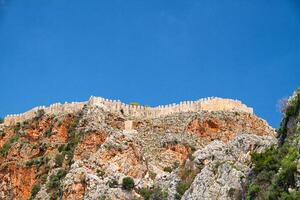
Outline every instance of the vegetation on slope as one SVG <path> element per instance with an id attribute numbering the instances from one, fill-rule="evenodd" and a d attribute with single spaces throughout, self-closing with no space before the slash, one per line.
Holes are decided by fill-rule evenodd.
<path id="1" fill-rule="evenodd" d="M 43 186 L 47 183 L 46 188 L 50 196 L 50 199 L 57 199 L 62 197 L 63 189 L 62 191 L 61 181 L 69 170 L 71 165 L 73 162 L 73 158 L 74 152 L 77 146 L 81 141 L 83 133 L 77 129 L 80 120 L 82 116 L 81 112 L 64 116 L 61 121 L 53 115 L 46 115 L 44 110 L 37 110 L 35 117 L 22 122 L 18 122 L 11 127 L 0 131 L 0 137 L 8 136 L 8 138 L 0 149 L 0 158 L 10 156 L 10 151 L 20 151 L 26 147 L 29 149 L 28 152 L 38 152 L 25 161 L 21 160 L 18 164 L 19 169 L 24 171 L 34 167 L 36 172 L 35 180 L 35 184 L 30 188 L 31 192 L 29 199 L 34 199 Z M 53 143 L 57 143 L 51 136 L 58 133 L 53 131 L 54 125 L 55 123 L 59 128 L 65 119 L 70 119 L 65 124 L 67 132 L 67 138 L 66 143 L 59 142 L 51 147 L 51 138 Z M 60 144 L 58 151 L 54 150 L 50 149 Z M 38 130 L 41 134 L 34 135 L 33 132 Z M 4 170 L 10 166 L 2 164 Z"/>
<path id="2" fill-rule="evenodd" d="M 252 154 L 252 162 L 254 165 L 253 173 L 254 173 L 249 185 L 247 195 L 247 200 L 260 199 L 268 199 L 272 200 L 283 199 L 289 200 L 300 199 L 300 191 L 296 186 L 297 159 L 299 158 L 300 138 L 300 126 L 298 122 L 300 122 L 300 117 L 299 113 L 300 107 L 300 88 L 295 93 L 292 98 L 290 98 L 283 109 L 284 117 L 280 127 L 278 130 L 278 136 L 279 142 L 278 147 L 272 147 L 263 153 L 256 153 Z"/>

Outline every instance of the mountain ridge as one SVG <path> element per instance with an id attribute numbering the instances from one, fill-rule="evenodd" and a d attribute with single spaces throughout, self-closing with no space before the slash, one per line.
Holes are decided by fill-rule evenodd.
<path id="1" fill-rule="evenodd" d="M 213 199 L 217 195 L 221 195 L 223 199 L 230 199 L 232 190 L 237 191 L 234 196 L 238 196 L 246 185 L 238 180 L 245 180 L 250 169 L 246 162 L 250 161 L 250 152 L 260 152 L 275 142 L 275 130 L 264 120 L 255 116 L 251 110 L 244 111 L 233 106 L 223 107 L 210 105 L 211 111 L 195 107 L 193 102 L 180 104 L 185 112 L 171 112 L 153 117 L 146 117 L 123 112 L 112 112 L 104 102 L 99 103 L 92 100 L 84 104 L 79 110 L 66 109 L 61 112 L 46 112 L 42 109 L 35 110 L 31 116 L 22 121 L 15 121 L 11 123 L 5 123 L 0 126 L 0 186 L 0 198 L 9 199 L 124 199 L 198 199 Z M 225 188 L 222 193 L 211 192 L 202 196 L 193 194 L 189 188 L 197 188 L 193 186 L 194 179 L 197 183 L 202 170 L 208 170 L 214 173 L 209 166 L 215 163 L 214 155 L 205 153 L 210 144 L 214 144 L 218 140 L 223 148 L 228 150 L 229 155 L 223 156 L 244 169 L 231 178 L 235 185 L 219 185 L 220 188 Z M 208 184 L 204 189 L 208 191 L 216 187 Z M 134 112 L 139 106 L 128 105 Z M 199 102 L 214 102 L 214 98 Z M 175 106 L 167 106 L 161 109 L 171 109 Z M 201 187 L 196 190 L 200 195 Z M 108 104 L 113 102 L 104 100 Z"/>

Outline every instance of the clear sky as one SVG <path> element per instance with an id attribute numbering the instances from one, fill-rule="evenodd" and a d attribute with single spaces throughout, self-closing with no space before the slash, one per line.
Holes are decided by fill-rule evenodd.
<path id="1" fill-rule="evenodd" d="M 196 100 L 203 97 L 215 96 L 238 99 L 254 109 L 257 115 L 265 119 L 276 128 L 281 117 L 276 107 L 278 100 L 291 94 L 300 84 L 300 0 L 292 0 L 153 0 L 149 1 L 141 0 L 110 0 L 106 1 L 92 0 L 85 1 L 73 0 L 0 0 L 0 116 L 23 112 L 35 106 L 68 101 L 85 101 L 91 95 L 120 100 L 126 102 L 138 101 L 142 104 L 153 105 L 172 103 L 184 100 Z"/>

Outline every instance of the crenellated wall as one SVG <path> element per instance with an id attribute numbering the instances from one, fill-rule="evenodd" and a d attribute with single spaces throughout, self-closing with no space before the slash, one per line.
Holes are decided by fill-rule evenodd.
<path id="1" fill-rule="evenodd" d="M 240 101 L 236 100 L 213 97 L 206 98 L 195 101 L 185 101 L 178 104 L 172 104 L 153 107 L 130 105 L 123 103 L 118 100 L 112 100 L 91 96 L 88 102 L 76 102 L 61 104 L 59 103 L 53 104 L 48 107 L 42 106 L 34 108 L 31 110 L 22 114 L 12 115 L 6 116 L 4 120 L 4 124 L 7 125 L 18 122 L 35 117 L 36 115 L 36 111 L 40 109 L 44 109 L 46 114 L 72 113 L 81 110 L 85 104 L 101 106 L 105 110 L 109 112 L 116 112 L 121 113 L 129 117 L 135 117 L 152 118 L 164 116 L 175 113 L 184 112 L 197 112 L 202 110 L 213 111 L 232 111 L 245 112 L 253 114 L 253 109 L 241 103 Z"/>
<path id="2" fill-rule="evenodd" d="M 65 104 L 57 103 L 53 104 L 48 107 L 42 106 L 36 107 L 24 113 L 20 114 L 7 115 L 4 119 L 4 125 L 7 125 L 33 118 L 34 117 L 36 116 L 36 112 L 39 110 L 43 109 L 45 112 L 45 114 L 52 114 L 67 113 L 71 113 L 76 112 L 83 108 L 85 102 L 76 102 L 68 103 L 66 102 Z"/>
<path id="3" fill-rule="evenodd" d="M 185 101 L 178 104 L 172 104 L 154 107 L 150 107 L 131 105 L 125 104 L 119 101 L 105 99 L 100 97 L 94 97 L 92 96 L 87 103 L 97 105 L 104 108 L 106 110 L 112 112 L 121 112 L 122 109 L 123 114 L 127 116 L 138 117 L 149 117 L 147 118 L 159 117 L 175 113 L 182 112 L 186 112 L 190 111 L 193 112 L 197 112 L 202 110 L 213 111 L 235 111 L 242 112 L 253 113 L 253 109 L 241 103 L 240 101 L 236 100 L 213 97 L 201 99 L 197 101 Z"/>

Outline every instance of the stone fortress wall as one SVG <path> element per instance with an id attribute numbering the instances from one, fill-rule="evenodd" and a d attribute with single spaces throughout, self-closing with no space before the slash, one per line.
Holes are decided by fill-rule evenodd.
<path id="1" fill-rule="evenodd" d="M 58 103 L 53 104 L 48 107 L 42 106 L 34 108 L 26 112 L 21 114 L 9 115 L 4 118 L 4 125 L 8 125 L 14 123 L 23 121 L 32 118 L 36 116 L 36 111 L 43 109 L 46 114 L 73 113 L 78 111 L 82 109 L 85 104 L 93 105 L 101 107 L 105 110 L 109 112 L 116 112 L 121 113 L 130 118 L 142 117 L 143 118 L 153 118 L 160 117 L 168 115 L 175 113 L 184 112 L 197 112 L 205 110 L 208 111 L 231 111 L 244 112 L 248 113 L 253 114 L 253 109 L 241 103 L 241 101 L 236 100 L 219 98 L 215 97 L 204 98 L 196 101 L 185 101 L 178 104 L 172 104 L 154 107 L 131 105 L 123 103 L 118 100 L 112 100 L 91 96 L 88 102 L 75 102 L 62 104 Z"/>
<path id="2" fill-rule="evenodd" d="M 86 102 L 76 102 L 68 103 L 66 102 L 65 104 L 57 103 L 52 104 L 48 107 L 42 106 L 36 107 L 24 113 L 18 114 L 7 115 L 4 119 L 4 125 L 8 125 L 19 122 L 27 120 L 35 117 L 38 110 L 44 110 L 46 114 L 50 114 L 69 113 L 73 113 L 78 111 L 82 109 L 85 103 Z"/>

